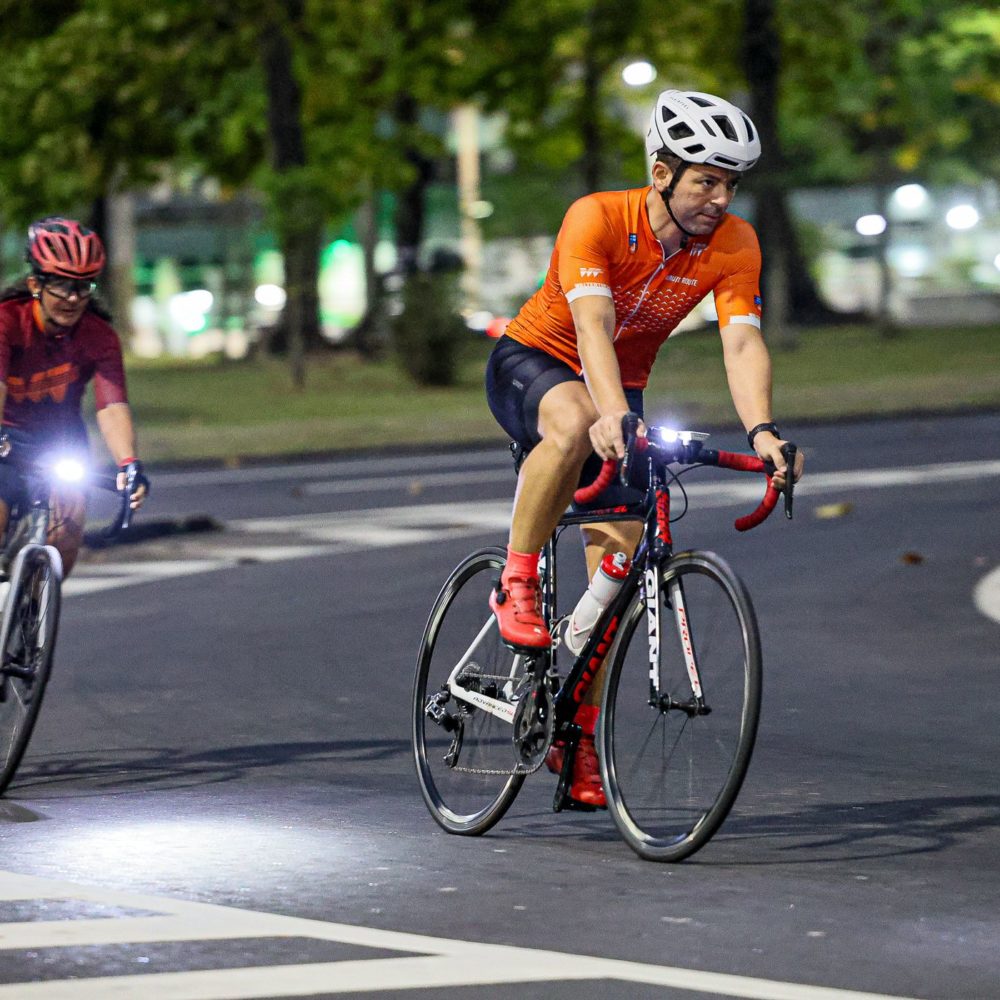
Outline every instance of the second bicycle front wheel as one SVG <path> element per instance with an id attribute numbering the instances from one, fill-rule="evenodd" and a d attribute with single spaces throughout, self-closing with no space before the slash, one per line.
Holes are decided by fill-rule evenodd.
<path id="1" fill-rule="evenodd" d="M 685 552 L 671 558 L 660 573 L 660 641 L 650 644 L 646 609 L 641 592 L 627 610 L 610 667 L 601 716 L 600 742 L 602 771 L 610 812 L 623 838 L 643 859 L 675 863 L 695 852 L 714 835 L 730 811 L 747 772 L 756 735 L 761 699 L 761 658 L 758 625 L 746 589 L 724 560 L 711 552 Z"/>
<path id="2" fill-rule="evenodd" d="M 23 561 L 16 564 L 7 601 L 0 664 L 0 793 L 5 790 L 15 775 L 35 725 L 50 672 L 58 623 L 60 599 L 60 576 L 49 555 L 41 546 L 23 551 Z"/>
<path id="3" fill-rule="evenodd" d="M 490 548 L 476 551 L 461 562 L 446 581 L 432 609 L 419 650 L 412 705 L 412 736 L 416 767 L 423 796 L 434 819 L 448 832 L 476 836 L 491 828 L 507 811 L 524 782 L 525 770 L 518 761 L 513 740 L 515 707 L 530 683 L 532 666 L 527 657 L 512 652 L 502 641 L 487 599 L 505 564 L 504 550 Z M 483 705 L 510 716 L 505 719 Z"/>

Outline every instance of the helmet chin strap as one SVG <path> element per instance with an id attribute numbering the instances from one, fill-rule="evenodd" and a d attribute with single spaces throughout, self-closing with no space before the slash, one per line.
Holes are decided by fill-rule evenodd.
<path id="1" fill-rule="evenodd" d="M 683 227 L 672 210 L 670 202 L 680 178 L 689 165 L 683 161 L 672 177 L 669 185 L 660 193 L 665 207 L 673 223 L 682 234 L 679 249 L 684 250 L 690 238 L 696 234 L 690 232 Z"/>

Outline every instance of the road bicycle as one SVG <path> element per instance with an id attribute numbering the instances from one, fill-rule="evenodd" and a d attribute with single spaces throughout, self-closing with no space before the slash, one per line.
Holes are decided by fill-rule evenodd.
<path id="1" fill-rule="evenodd" d="M 116 518 L 103 532 L 110 539 L 129 527 L 132 513 L 129 498 L 136 484 L 126 481 L 124 489 L 119 491 L 115 476 L 90 475 L 78 460 L 70 458 L 30 459 L 22 456 L 17 462 L 26 483 L 25 499 L 12 510 L 0 558 L 0 585 L 6 592 L 0 620 L 0 793 L 4 792 L 15 775 L 35 727 L 50 673 L 58 627 L 61 597 L 62 561 L 58 550 L 47 542 L 50 523 L 50 497 L 55 486 L 71 484 L 77 487 L 93 486 L 121 494 L 121 503 Z M 0 458 L 11 461 L 9 446 Z"/>
<path id="2" fill-rule="evenodd" d="M 450 834 L 479 835 L 490 829 L 507 812 L 527 776 L 540 769 L 554 740 L 566 747 L 553 805 L 555 810 L 574 806 L 568 794 L 574 752 L 581 733 L 573 718 L 603 662 L 608 665 L 596 739 L 607 806 L 621 836 L 642 859 L 663 862 L 679 861 L 703 847 L 725 821 L 744 780 L 755 741 L 760 707 L 762 666 L 758 624 L 747 589 L 723 558 L 710 551 L 673 551 L 670 486 L 684 490 L 679 477 L 688 469 L 708 465 L 767 475 L 767 486 L 760 506 L 734 524 L 742 532 L 762 522 L 778 504 L 779 492 L 770 480 L 775 468 L 753 456 L 705 448 L 706 434 L 650 427 L 645 438 L 637 436 L 637 419 L 626 418 L 626 459 L 620 464 L 606 461 L 595 484 L 576 493 L 577 505 L 591 503 L 618 473 L 622 483 L 641 487 L 641 502 L 607 508 L 569 508 L 539 560 L 543 615 L 553 637 L 551 648 L 527 653 L 505 645 L 486 603 L 505 563 L 505 550 L 489 546 L 470 553 L 450 574 L 432 607 L 419 648 L 412 702 L 412 740 L 419 785 L 432 817 Z M 642 519 L 645 528 L 625 580 L 566 673 L 559 670 L 560 628 L 566 619 L 557 612 L 556 541 L 567 526 L 621 519 Z M 790 475 L 784 492 L 786 517 L 792 516 L 793 488 Z M 784 447 L 789 470 L 794 467 L 795 445 Z"/>

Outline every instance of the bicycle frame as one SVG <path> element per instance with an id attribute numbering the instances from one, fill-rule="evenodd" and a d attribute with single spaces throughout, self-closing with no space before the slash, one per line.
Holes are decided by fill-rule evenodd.
<path id="1" fill-rule="evenodd" d="M 643 589 L 647 609 L 650 667 L 650 705 L 660 705 L 662 696 L 659 688 L 658 651 L 661 632 L 660 609 L 660 569 L 673 553 L 669 519 L 669 490 L 656 474 L 652 479 L 643 507 L 647 510 L 643 539 L 638 547 L 630 570 L 616 596 L 600 617 L 555 697 L 554 706 L 557 730 L 571 723 L 578 707 L 585 697 L 614 642 L 621 621 L 637 590 Z M 463 687 L 457 679 L 486 635 L 498 626 L 492 614 L 450 673 L 447 686 L 453 697 L 483 710 L 508 723 L 514 723 L 515 705 Z M 581 514 L 569 514 L 561 522 L 556 534 L 546 545 L 543 553 L 544 565 L 543 610 L 548 620 L 554 620 L 557 590 L 555 547 L 559 532 L 567 526 L 630 519 L 617 511 L 598 510 Z M 692 679 L 692 687 L 700 701 L 700 687 L 693 648 L 688 638 L 684 643 L 689 675 Z M 682 636 L 688 636 L 682 595 L 678 584 L 672 599 Z M 541 671 L 555 669 L 556 649 L 533 654 Z M 515 675 L 526 654 L 517 654 L 511 668 L 511 677 Z"/>

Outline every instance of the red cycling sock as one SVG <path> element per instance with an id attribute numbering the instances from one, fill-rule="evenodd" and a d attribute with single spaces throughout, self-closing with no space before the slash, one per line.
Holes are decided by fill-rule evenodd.
<path id="1" fill-rule="evenodd" d="M 523 553 L 515 551 L 508 545 L 507 560 L 501 579 L 504 584 L 510 577 L 521 578 L 538 578 L 538 572 L 539 552 Z"/>
<path id="2" fill-rule="evenodd" d="M 600 710 L 599 706 L 586 704 L 581 704 L 575 713 L 574 722 L 581 727 L 582 734 L 588 736 L 593 736 L 595 733 Z"/>

